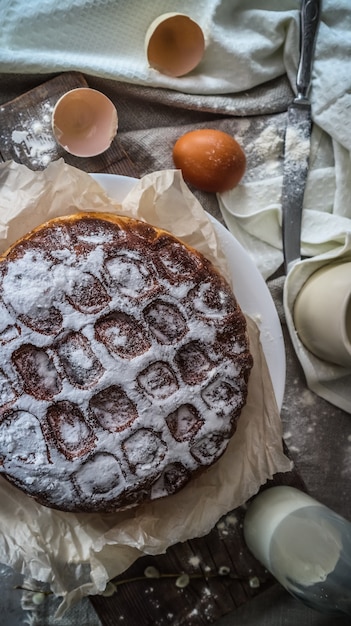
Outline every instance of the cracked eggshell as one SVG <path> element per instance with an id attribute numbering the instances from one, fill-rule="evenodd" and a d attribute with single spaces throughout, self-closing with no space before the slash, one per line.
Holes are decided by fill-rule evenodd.
<path id="1" fill-rule="evenodd" d="M 56 103 L 52 116 L 52 128 L 56 141 L 70 154 L 80 157 L 92 157 L 100 154 L 108 149 L 117 133 L 118 123 L 117 111 L 111 100 L 100 91 L 89 88 L 76 88 L 65 93 Z"/>
<path id="2" fill-rule="evenodd" d="M 145 49 L 148 62 L 151 67 L 166 75 L 174 77 L 180 77 L 190 72 L 198 65 L 202 58 L 205 50 L 205 40 L 203 32 L 200 26 L 187 15 L 179 13 L 165 13 L 154 20 L 148 28 L 145 38 Z"/>

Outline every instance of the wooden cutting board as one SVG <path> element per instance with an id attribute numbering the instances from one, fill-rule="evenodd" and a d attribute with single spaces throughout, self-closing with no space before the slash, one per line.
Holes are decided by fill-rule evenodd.
<path id="1" fill-rule="evenodd" d="M 245 506 L 225 515 L 208 535 L 175 545 L 164 554 L 159 556 L 141 558 L 121 576 L 116 579 L 117 591 L 110 597 L 96 596 L 90 598 L 103 626 L 115 626 L 120 623 L 129 626 L 156 626 L 173 625 L 200 626 L 213 624 L 221 617 L 243 604 L 272 585 L 274 581 L 248 551 L 243 538 L 242 524 L 245 513 Z M 138 177 L 138 173 L 131 159 L 119 143 L 117 135 L 110 148 L 102 155 L 87 159 L 74 157 L 65 152 L 55 141 L 51 129 L 51 114 L 54 106 L 60 96 L 70 89 L 88 86 L 85 76 L 71 72 L 56 77 L 0 107 L 0 155 L 3 160 L 11 159 L 24 164 L 34 170 L 41 170 L 51 161 L 63 157 L 67 163 L 87 172 L 103 172 Z M 305 489 L 297 471 L 278 475 L 264 487 L 280 484 L 285 484 Z M 152 566 L 160 573 L 160 578 L 147 578 L 144 574 L 145 568 Z M 176 584 L 179 574 L 189 574 L 189 583 L 182 588 Z"/>
<path id="2" fill-rule="evenodd" d="M 51 118 L 54 107 L 59 98 L 69 90 L 81 87 L 88 87 L 88 83 L 82 73 L 70 72 L 58 76 L 25 93 L 17 98 L 4 104 L 0 108 L 0 156 L 3 161 L 12 160 L 23 164 L 33 170 L 44 169 L 51 161 L 63 158 L 67 163 L 84 171 L 97 173 L 102 172 L 138 177 L 138 173 L 132 161 L 120 144 L 117 134 L 109 149 L 101 155 L 89 158 L 76 157 L 68 153 L 57 144 L 52 131 Z"/>

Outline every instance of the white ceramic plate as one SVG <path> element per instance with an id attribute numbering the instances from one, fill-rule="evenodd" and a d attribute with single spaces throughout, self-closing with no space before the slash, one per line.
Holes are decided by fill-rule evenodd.
<path id="1" fill-rule="evenodd" d="M 260 330 L 262 344 L 279 408 L 282 406 L 285 384 L 286 361 L 284 343 L 281 326 L 275 306 L 266 284 L 251 258 L 245 250 L 237 241 L 229 231 L 216 220 L 210 216 L 213 222 L 223 250 L 227 258 L 232 277 L 233 290 L 243 311 L 251 316 L 256 322 Z M 109 174 L 92 174 L 93 178 L 99 183 L 110 197 L 120 203 L 138 181 L 133 178 Z"/>

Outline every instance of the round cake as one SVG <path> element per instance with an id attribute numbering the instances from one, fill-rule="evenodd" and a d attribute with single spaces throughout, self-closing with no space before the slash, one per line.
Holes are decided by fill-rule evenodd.
<path id="1" fill-rule="evenodd" d="M 238 418 L 246 401 L 248 380 L 252 363 L 245 318 L 228 284 L 208 260 L 167 232 L 135 219 L 100 213 L 81 213 L 48 221 L 11 246 L 0 262 L 0 471 L 9 481 L 43 505 L 66 511 L 85 512 L 112 512 L 175 493 L 195 475 L 219 459 L 235 431 Z"/>

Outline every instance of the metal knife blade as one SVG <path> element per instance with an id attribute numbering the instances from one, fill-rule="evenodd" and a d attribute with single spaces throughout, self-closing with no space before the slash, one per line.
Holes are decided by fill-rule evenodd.
<path id="1" fill-rule="evenodd" d="M 301 229 L 303 201 L 309 164 L 311 130 L 312 126 L 311 113 L 311 105 L 308 95 L 311 79 L 311 71 L 316 38 L 320 17 L 320 0 L 302 0 L 300 12 L 300 56 L 296 82 L 297 94 L 288 109 L 288 117 L 285 138 L 282 197 L 282 236 L 285 274 L 287 274 L 295 263 L 301 259 Z"/>

